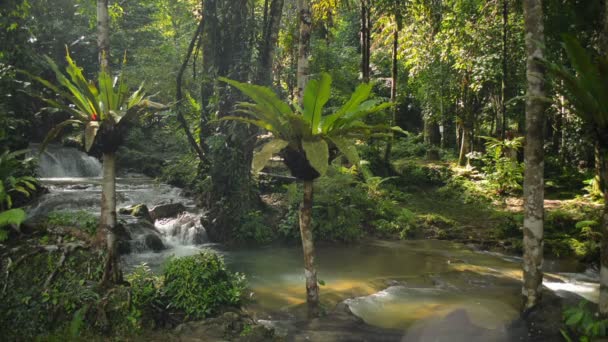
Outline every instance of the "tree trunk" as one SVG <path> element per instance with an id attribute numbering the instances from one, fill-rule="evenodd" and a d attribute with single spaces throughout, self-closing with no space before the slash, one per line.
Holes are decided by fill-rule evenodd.
<path id="1" fill-rule="evenodd" d="M 503 47 L 502 56 L 502 73 L 501 96 L 501 108 L 502 122 L 501 137 L 503 141 L 506 139 L 507 119 L 506 112 L 506 106 L 507 96 L 506 92 L 507 88 L 507 78 L 508 66 L 507 62 L 508 54 L 507 48 L 508 18 L 508 0 L 503 0 L 503 30 L 502 43 Z"/>
<path id="2" fill-rule="evenodd" d="M 108 0 L 97 0 L 97 31 L 98 55 L 100 67 L 101 70 L 109 71 L 110 48 L 109 29 L 109 21 L 108 4 Z"/>
<path id="3" fill-rule="evenodd" d="M 544 70 L 538 61 L 544 58 L 544 32 L 542 0 L 524 0 L 524 16 L 526 35 L 527 69 L 527 77 L 528 87 L 526 103 L 526 137 L 524 161 L 525 165 L 524 180 L 524 231 L 523 246 L 524 250 L 523 267 L 523 310 L 527 311 L 533 308 L 539 303 L 542 293 L 543 265 L 543 230 L 544 208 L 544 171 L 543 134 L 544 114 L 546 106 L 542 99 L 545 95 L 544 84 Z"/>
<path id="4" fill-rule="evenodd" d="M 107 250 L 106 261 L 102 281 L 103 284 L 119 283 L 122 279 L 119 262 L 119 257 L 117 252 L 116 237 L 114 231 L 117 223 L 115 181 L 116 183 L 115 164 L 115 153 L 103 153 L 103 168 L 101 210 L 100 224 L 98 233 L 105 234 Z"/>
<path id="5" fill-rule="evenodd" d="M 463 123 L 462 125 L 460 149 L 459 157 L 458 162 L 459 166 L 465 166 L 467 163 L 467 159 L 466 154 L 467 154 L 470 147 L 469 145 L 470 141 L 469 137 L 470 133 L 466 123 Z"/>
<path id="6" fill-rule="evenodd" d="M 304 259 L 304 268 L 306 280 L 306 287 L 308 310 L 309 317 L 317 317 L 319 314 L 319 291 L 315 263 L 314 241 L 312 231 L 312 223 L 313 185 L 313 181 L 304 181 L 303 185 L 304 189 L 303 201 L 300 208 L 299 220 Z"/>
<path id="7" fill-rule="evenodd" d="M 600 282 L 600 293 L 598 307 L 599 305 L 599 312 L 604 316 L 608 315 L 608 190 L 605 188 L 603 193 L 604 199 L 604 205 L 602 219 L 602 234 L 601 257 Z M 608 149 L 602 149 L 600 158 L 602 167 L 600 172 L 602 181 L 606 184 L 608 184 Z"/>
<path id="8" fill-rule="evenodd" d="M 267 11 L 265 13 L 264 28 L 262 34 L 262 38 L 260 42 L 259 55 L 259 65 L 257 77 L 257 83 L 261 85 L 268 86 L 272 86 L 272 71 L 275 49 L 277 44 L 284 4 L 284 0 L 272 0 Z"/>
<path id="9" fill-rule="evenodd" d="M 360 37 L 361 53 L 361 65 L 362 81 L 365 83 L 369 82 L 370 78 L 369 56 L 370 50 L 368 37 L 369 31 L 368 26 L 369 22 L 368 17 L 368 0 L 360 0 L 361 11 L 360 15 L 361 27 Z"/>
<path id="10" fill-rule="evenodd" d="M 176 117 L 186 136 L 192 150 L 196 153 L 199 158 L 200 162 L 204 162 L 205 158 L 203 150 L 203 144 L 199 145 L 190 130 L 190 127 L 183 114 L 184 105 L 183 105 L 182 82 L 183 76 L 188 65 L 188 63 L 195 47 L 196 42 L 202 33 L 204 26 L 204 18 L 202 18 L 193 37 L 188 48 L 186 56 L 178 72 L 176 79 Z"/>
<path id="11" fill-rule="evenodd" d="M 310 45 L 312 25 L 311 5 L 309 0 L 298 0 L 299 28 L 298 56 L 297 67 L 297 82 L 296 97 L 301 105 L 303 101 L 304 90 L 308 81 L 309 73 L 309 67 Z"/>
<path id="12" fill-rule="evenodd" d="M 223 83 L 217 82 L 217 77 L 221 76 L 242 82 L 251 80 L 252 49 L 251 32 L 253 30 L 250 10 L 253 3 L 248 0 L 206 0 L 204 10 L 205 26 L 203 30 L 203 38 L 205 43 L 203 47 L 203 69 L 205 76 L 201 86 L 202 102 L 200 136 L 201 141 L 209 140 L 207 157 L 209 168 L 204 176 L 209 176 L 211 185 L 203 201 L 209 212 L 203 221 L 210 240 L 218 242 L 230 242 L 236 239 L 234 232 L 249 212 L 260 209 L 260 204 L 251 175 L 251 165 L 257 130 L 247 126 L 223 121 L 211 128 L 208 123 L 216 112 L 218 119 L 233 114 L 237 102 L 243 99 L 242 94 L 237 90 Z"/>
<path id="13" fill-rule="evenodd" d="M 390 94 L 393 105 L 391 109 L 392 114 L 391 121 L 391 126 L 396 125 L 397 121 L 397 111 L 398 111 L 396 103 L 397 99 L 398 65 L 397 52 L 398 54 L 398 47 L 399 31 L 397 19 L 396 17 L 395 19 L 393 35 L 392 58 L 391 86 Z M 387 169 L 390 169 L 390 159 L 392 148 L 392 143 L 393 137 L 388 142 L 386 147 L 384 159 L 384 163 L 387 167 Z"/>

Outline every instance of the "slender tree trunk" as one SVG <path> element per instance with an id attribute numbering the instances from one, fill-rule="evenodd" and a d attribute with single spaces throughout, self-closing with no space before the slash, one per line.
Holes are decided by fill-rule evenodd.
<path id="1" fill-rule="evenodd" d="M 262 85 L 268 86 L 272 86 L 272 69 L 274 58 L 275 49 L 277 44 L 284 3 L 284 0 L 272 0 L 272 2 L 268 5 L 269 7 L 265 14 L 264 28 L 262 34 L 262 38 L 260 42 L 259 55 L 258 61 L 259 65 L 257 77 L 257 82 Z"/>
<path id="2" fill-rule="evenodd" d="M 503 47 L 502 56 L 502 73 L 501 96 L 501 107 L 502 123 L 501 136 L 502 140 L 506 140 L 506 131 L 508 123 L 507 124 L 506 106 L 507 96 L 506 92 L 507 88 L 507 81 L 508 63 L 507 65 L 508 52 L 507 48 L 508 42 L 507 38 L 508 30 L 508 0 L 503 0 L 503 24 L 502 49 Z"/>
<path id="3" fill-rule="evenodd" d="M 114 230 L 117 223 L 115 181 L 116 183 L 115 164 L 115 153 L 103 153 L 103 169 L 102 188 L 101 211 L 100 224 L 99 228 L 101 233 L 105 233 L 105 237 L 107 249 L 107 253 L 102 282 L 104 284 L 119 283 L 122 279 L 119 262 L 119 257 L 117 252 L 116 237 Z"/>
<path id="4" fill-rule="evenodd" d="M 467 161 L 466 154 L 467 154 L 470 147 L 469 146 L 470 139 L 469 138 L 470 133 L 466 123 L 463 123 L 462 125 L 460 149 L 458 164 L 461 166 L 465 166 Z"/>
<path id="5" fill-rule="evenodd" d="M 603 193 L 604 199 L 604 205 L 602 219 L 602 235 L 601 258 L 600 281 L 599 311 L 604 316 L 608 315 L 608 190 L 605 188 Z M 600 172 L 602 181 L 606 184 L 608 184 L 608 149 L 603 149 L 600 153 L 600 161 L 602 166 Z"/>
<path id="6" fill-rule="evenodd" d="M 313 181 L 304 181 L 303 185 L 304 189 L 303 201 L 301 205 L 299 219 L 300 229 L 303 251 L 306 282 L 307 300 L 310 318 L 319 316 L 319 291 L 315 263 L 315 252 L 311 221 L 312 217 L 313 191 Z"/>
<path id="7" fill-rule="evenodd" d="M 391 86 L 390 94 L 393 105 L 392 109 L 391 126 L 397 125 L 397 113 L 398 109 L 396 104 L 397 98 L 398 74 L 398 61 L 397 57 L 398 49 L 399 29 L 396 17 L 395 19 L 393 35 L 392 58 Z M 392 150 L 392 143 L 393 139 L 391 138 L 388 142 L 386 147 L 384 159 L 384 163 L 389 170 L 390 168 L 390 158 Z"/>
<path id="8" fill-rule="evenodd" d="M 537 61 L 544 58 L 544 32 L 542 0 L 524 0 L 524 16 L 526 35 L 527 67 L 527 77 L 528 87 L 526 103 L 526 137 L 524 161 L 525 165 L 524 182 L 524 231 L 523 246 L 524 250 L 523 267 L 523 310 L 527 311 L 539 304 L 542 295 L 543 263 L 543 230 L 544 208 L 544 161 L 543 144 L 545 103 L 541 99 L 545 97 L 544 82 L 544 69 Z"/>
<path id="9" fill-rule="evenodd" d="M 97 32 L 98 54 L 100 69 L 103 70 L 109 71 L 110 63 L 109 64 L 110 54 L 109 24 L 108 4 L 108 0 L 97 0 Z"/>
<path id="10" fill-rule="evenodd" d="M 368 10 L 368 0 L 360 0 L 361 11 L 360 15 L 361 27 L 360 39 L 361 51 L 361 65 L 362 81 L 365 83 L 369 82 L 370 78 L 370 68 L 369 64 L 370 60 L 369 56 L 370 52 L 369 41 L 368 37 L 369 33 L 368 23 L 369 25 Z"/>
<path id="11" fill-rule="evenodd" d="M 297 92 L 296 97 L 301 105 L 303 101 L 304 90 L 308 81 L 309 73 L 310 40 L 311 38 L 312 22 L 311 7 L 310 0 L 298 0 L 299 28 L 298 58 L 297 67 Z"/>
<path id="12" fill-rule="evenodd" d="M 204 162 L 205 158 L 202 146 L 203 146 L 203 142 L 199 145 L 190 130 L 190 127 L 183 114 L 183 107 L 184 109 L 183 101 L 182 84 L 183 76 L 187 67 L 197 41 L 202 33 L 204 28 L 204 18 L 202 18 L 191 41 L 185 58 L 178 72 L 176 79 L 176 103 L 177 101 L 176 116 L 177 120 L 184 131 L 188 141 L 192 149 L 196 153 L 199 158 L 200 162 Z"/>

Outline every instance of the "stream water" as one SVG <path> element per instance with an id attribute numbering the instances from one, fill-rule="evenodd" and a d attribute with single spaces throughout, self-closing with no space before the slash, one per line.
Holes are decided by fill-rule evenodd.
<path id="1" fill-rule="evenodd" d="M 405 329 L 418 321 L 435 317 L 439 318 L 458 310 L 464 310 L 475 325 L 490 329 L 500 329 L 517 316 L 520 300 L 520 260 L 516 257 L 478 251 L 458 243 L 430 240 L 400 241 L 381 241 L 373 240 L 354 245 L 321 245 L 317 247 L 318 274 L 325 283 L 321 288 L 322 301 L 329 307 L 343 301 L 347 303 L 353 313 L 372 325 L 385 328 Z M 276 246 L 240 249 L 227 249 L 220 245 L 208 243 L 204 229 L 200 223 L 201 212 L 192 200 L 182 195 L 181 190 L 139 175 L 130 175 L 117 179 L 117 202 L 119 208 L 142 203 L 151 208 L 159 204 L 182 202 L 188 210 L 175 218 L 157 221 L 155 225 L 167 249 L 157 253 L 141 248 L 123 257 L 124 266 L 129 269 L 145 261 L 153 270 L 160 270 L 164 261 L 171 256 L 179 257 L 194 254 L 203 249 L 210 249 L 222 254 L 232 269 L 242 272 L 247 276 L 250 287 L 251 308 L 261 319 L 277 321 L 295 320 L 304 317 L 305 294 L 301 252 L 299 246 Z M 42 216 L 57 210 L 85 210 L 95 214 L 99 212 L 101 166 L 98 161 L 74 149 L 53 147 L 40 157 L 40 174 L 50 191 L 28 210 L 29 216 Z M 577 265 L 550 260 L 545 263 L 545 270 L 548 274 L 545 285 L 559 294 L 576 293 L 592 301 L 597 299 L 597 273 L 591 270 L 580 274 Z M 133 218 L 121 215 L 119 219 L 129 223 Z"/>

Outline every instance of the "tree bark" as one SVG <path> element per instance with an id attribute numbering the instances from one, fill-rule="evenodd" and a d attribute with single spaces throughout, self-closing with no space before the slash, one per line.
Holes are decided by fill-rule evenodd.
<path id="1" fill-rule="evenodd" d="M 260 42 L 258 65 L 257 83 L 261 85 L 268 86 L 272 86 L 272 70 L 274 59 L 275 49 L 277 44 L 284 4 L 284 0 L 272 0 L 267 11 L 265 11 L 265 15 L 264 28 L 262 34 L 262 38 Z"/>
<path id="2" fill-rule="evenodd" d="M 502 49 L 503 47 L 502 56 L 502 73 L 501 96 L 501 105 L 502 125 L 501 134 L 502 140 L 506 139 L 507 120 L 506 109 L 507 93 L 506 95 L 507 85 L 507 78 L 508 66 L 507 62 L 508 54 L 507 46 L 508 40 L 507 41 L 508 27 L 508 0 L 503 0 L 503 22 Z"/>
<path id="3" fill-rule="evenodd" d="M 398 62 L 397 56 L 398 50 L 399 28 L 397 17 L 395 15 L 394 25 L 392 51 L 392 63 L 391 80 L 390 99 L 394 106 L 391 109 L 392 114 L 391 121 L 391 126 L 396 125 L 397 121 L 397 111 L 396 100 L 397 102 Z M 390 169 L 390 158 L 392 150 L 392 138 L 388 141 L 387 146 L 385 151 L 384 162 L 388 169 Z"/>
<path id="4" fill-rule="evenodd" d="M 319 314 L 319 291 L 315 263 L 315 258 L 314 241 L 312 231 L 312 223 L 313 185 L 313 181 L 304 181 L 303 185 L 304 189 L 303 201 L 300 208 L 299 220 L 304 260 L 304 268 L 306 280 L 306 287 L 308 310 L 309 317 L 317 317 Z"/>
<path id="5" fill-rule="evenodd" d="M 196 43 L 204 28 L 204 18 L 202 18 L 191 41 L 185 58 L 178 72 L 176 79 L 176 100 L 177 104 L 176 113 L 176 117 L 182 128 L 192 149 L 194 150 L 199 158 L 200 162 L 205 162 L 205 156 L 202 147 L 197 142 L 190 130 L 189 125 L 183 114 L 183 103 L 182 84 L 183 76 L 187 67 Z"/>
<path id="6" fill-rule="evenodd" d="M 229 242 L 235 240 L 234 230 L 239 226 L 250 211 L 260 209 L 260 204 L 251 175 L 251 165 L 257 130 L 245 125 L 222 121 L 212 130 L 208 123 L 216 112 L 218 119 L 233 114 L 235 104 L 243 99 L 242 94 L 237 90 L 215 80 L 220 76 L 243 82 L 251 80 L 253 45 L 251 39 L 252 23 L 250 10 L 253 3 L 248 0 L 206 0 L 204 10 L 205 26 L 203 30 L 204 45 L 203 50 L 204 57 L 203 61 L 204 77 L 201 88 L 201 118 L 200 137 L 201 143 L 206 140 L 210 141 L 206 157 L 209 162 L 209 167 L 205 176 L 209 176 L 211 185 L 203 200 L 209 212 L 203 223 L 211 240 L 218 242 Z M 216 102 L 211 101 L 214 97 Z"/>
<path id="7" fill-rule="evenodd" d="M 304 90 L 308 81 L 309 73 L 309 67 L 310 45 L 312 25 L 311 5 L 309 0 L 298 0 L 299 30 L 298 54 L 297 67 L 297 82 L 296 97 L 301 105 L 303 101 Z"/>
<path id="8" fill-rule="evenodd" d="M 466 153 L 467 155 L 469 148 L 470 150 L 469 142 L 470 144 L 470 133 L 466 123 L 462 123 L 462 127 L 460 139 L 461 139 L 460 145 L 460 149 L 458 162 L 459 166 L 464 166 L 467 164 L 467 160 Z"/>
<path id="9" fill-rule="evenodd" d="M 600 293 L 598 307 L 599 305 L 599 312 L 604 316 L 608 315 L 608 190 L 605 188 L 603 193 L 604 199 L 604 205 L 602 219 L 602 234 L 601 257 L 600 280 Z M 608 149 L 603 149 L 600 153 L 601 167 L 600 177 L 604 184 L 608 184 Z"/>
<path id="10" fill-rule="evenodd" d="M 524 180 L 524 231 L 523 246 L 524 250 L 523 267 L 523 310 L 527 311 L 539 304 L 542 295 L 543 263 L 543 231 L 544 209 L 544 154 L 543 149 L 544 137 L 544 114 L 546 106 L 542 99 L 545 95 L 544 82 L 544 70 L 539 62 L 544 56 L 544 30 L 542 0 L 524 0 L 524 16 L 526 36 L 527 68 L 527 77 L 528 87 L 526 103 L 526 137 L 524 161 L 525 165 Z"/>
<path id="11" fill-rule="evenodd" d="M 368 37 L 369 33 L 368 23 L 369 25 L 368 10 L 368 0 L 360 0 L 360 22 L 361 30 L 360 34 L 361 56 L 361 67 L 362 81 L 365 83 L 369 82 L 370 78 L 370 68 L 369 64 L 370 60 L 369 58 L 370 50 Z"/>
<path id="12" fill-rule="evenodd" d="M 109 71 L 110 63 L 109 64 L 110 56 L 109 22 L 108 0 L 97 0 L 97 29 L 98 57 L 101 70 Z"/>
<path id="13" fill-rule="evenodd" d="M 103 153 L 103 169 L 102 188 L 101 211 L 100 224 L 98 234 L 105 234 L 107 252 L 105 265 L 102 280 L 102 284 L 119 283 L 122 279 L 119 262 L 119 257 L 117 251 L 116 236 L 114 231 L 117 223 L 115 181 L 116 183 L 115 162 L 115 153 Z"/>

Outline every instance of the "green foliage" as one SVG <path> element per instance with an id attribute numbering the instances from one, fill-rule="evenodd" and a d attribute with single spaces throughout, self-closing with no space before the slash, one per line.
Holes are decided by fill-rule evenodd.
<path id="1" fill-rule="evenodd" d="M 256 210 L 245 213 L 241 221 L 241 225 L 235 229 L 236 241 L 253 242 L 257 244 L 266 244 L 273 241 L 275 237 L 275 233 L 270 225 L 267 224 L 262 211 Z"/>
<path id="2" fill-rule="evenodd" d="M 217 313 L 225 306 L 239 305 L 241 299 L 241 295 L 245 287 L 245 280 L 244 275 L 228 271 L 221 256 L 212 252 L 202 252 L 197 255 L 169 260 L 165 266 L 163 290 L 170 307 L 181 311 L 190 319 L 201 319 Z"/>
<path id="3" fill-rule="evenodd" d="M 130 284 L 131 304 L 128 319 L 133 328 L 140 330 L 143 325 L 151 325 L 155 313 L 153 308 L 158 307 L 161 303 L 161 291 L 162 279 L 153 273 L 145 263 L 136 267 L 133 272 L 126 276 L 126 279 Z"/>
<path id="4" fill-rule="evenodd" d="M 8 232 L 5 230 L 3 228 L 9 225 L 14 225 L 18 226 L 24 221 L 26 217 L 26 213 L 21 209 L 10 209 L 6 211 L 0 212 L 0 243 L 8 239 Z"/>
<path id="5" fill-rule="evenodd" d="M 91 235 L 95 235 L 99 223 L 99 219 L 94 215 L 86 211 L 83 210 L 74 212 L 68 211 L 61 211 L 53 212 L 49 214 L 46 220 L 47 224 L 52 226 L 67 227 L 76 227 L 86 232 Z"/>
<path id="6" fill-rule="evenodd" d="M 32 158 L 20 158 L 28 152 L 25 150 L 12 152 L 4 151 L 0 156 L 0 210 L 6 209 L 10 209 L 13 205 L 15 195 L 28 198 L 36 191 L 38 182 L 35 178 L 31 176 L 32 172 Z"/>
<path id="7" fill-rule="evenodd" d="M 607 337 L 608 327 L 608 320 L 600 317 L 598 314 L 591 309 L 589 303 L 585 301 L 581 301 L 578 306 L 566 309 L 563 314 L 565 323 L 568 328 L 567 330 L 561 330 L 562 335 L 569 341 L 572 341 L 571 334 L 578 337 L 580 341 L 592 341 L 597 339 Z"/>
<path id="8" fill-rule="evenodd" d="M 517 151 L 522 147 L 523 141 L 523 137 L 519 137 L 514 139 L 508 139 L 503 141 L 490 137 L 483 137 L 486 141 L 487 154 L 484 159 L 485 164 L 483 168 L 486 184 L 489 189 L 500 195 L 511 193 L 522 189 L 523 177 L 523 164 L 518 162 L 516 158 Z"/>
<path id="9" fill-rule="evenodd" d="M 287 149 L 305 157 L 312 167 L 320 176 L 325 173 L 329 160 L 328 146 L 333 145 L 345 155 L 353 165 L 359 165 L 359 157 L 351 142 L 346 139 L 359 138 L 380 131 L 385 133 L 390 131 L 389 127 L 381 125 L 375 126 L 366 125 L 361 119 L 389 107 L 391 103 L 379 103 L 373 100 L 367 100 L 371 93 L 372 86 L 368 84 L 361 84 L 344 105 L 330 114 L 323 116 L 324 105 L 329 101 L 331 88 L 331 75 L 322 72 L 320 80 L 311 80 L 304 92 L 303 109 L 293 103 L 296 110 L 292 110 L 291 106 L 283 101 L 269 88 L 238 82 L 223 78 L 219 80 L 234 86 L 250 98 L 255 103 L 241 103 L 239 109 L 246 117 L 231 116 L 222 118 L 222 120 L 233 120 L 255 125 L 272 133 L 274 139 L 267 143 L 254 158 L 254 170 L 261 170 L 273 154 L 283 149 Z"/>
<path id="10" fill-rule="evenodd" d="M 74 62 L 66 48 L 66 60 L 68 64 L 66 70 L 68 77 L 64 75 L 52 59 L 46 57 L 46 61 L 54 72 L 59 86 L 52 83 L 40 77 L 23 72 L 62 98 L 70 104 L 66 106 L 54 99 L 39 97 L 51 107 L 70 113 L 72 118 L 61 123 L 51 130 L 43 143 L 43 147 L 53 139 L 67 126 L 84 126 L 84 143 L 86 152 L 90 150 L 96 138 L 102 122 L 110 126 L 120 128 L 135 119 L 145 108 L 159 110 L 164 109 L 165 107 L 147 100 L 143 91 L 143 84 L 134 93 L 130 92 L 122 71 L 114 83 L 110 74 L 105 69 L 100 72 L 97 79 L 97 84 L 86 79 L 81 68 Z"/>

